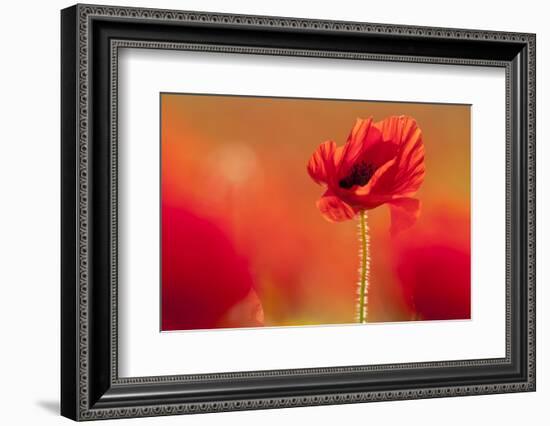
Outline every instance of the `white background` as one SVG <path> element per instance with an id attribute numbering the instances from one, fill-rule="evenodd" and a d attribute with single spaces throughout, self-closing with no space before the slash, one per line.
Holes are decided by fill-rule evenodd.
<path id="1" fill-rule="evenodd" d="M 119 183 L 120 189 L 119 216 L 119 373 L 122 377 L 319 367 L 348 365 L 505 357 L 505 144 L 505 74 L 502 68 L 472 67 L 422 64 L 380 63 L 292 57 L 246 56 L 214 53 L 125 49 L 119 55 Z M 160 92 L 203 93 L 355 99 L 395 100 L 472 104 L 472 320 L 392 323 L 352 325 L 159 333 L 159 208 L 159 159 L 158 136 L 159 121 L 158 98 Z M 328 86 L 321 83 L 331 80 Z M 224 348 L 221 358 L 219 348 Z"/>
<path id="2" fill-rule="evenodd" d="M 57 417 L 59 386 L 59 61 L 59 9 L 71 4 L 64 1 L 34 2 L 3 3 L 1 24 L 2 58 L 0 89 L 1 121 L 0 189 L 2 198 L 0 228 L 0 312 L 2 339 L 0 354 L 0 392 L 2 424 L 69 424 L 68 420 Z M 548 421 L 548 402 L 550 398 L 550 375 L 548 343 L 550 339 L 549 291 L 545 285 L 549 279 L 550 234 L 547 222 L 550 212 L 550 170 L 543 168 L 550 162 L 550 151 L 545 141 L 549 136 L 549 128 L 544 118 L 550 114 L 547 77 L 550 73 L 550 35 L 543 1 L 462 1 L 443 6 L 440 2 L 394 0 L 390 2 L 357 2 L 342 0 L 336 2 L 271 0 L 262 2 L 246 0 L 140 1 L 122 2 L 136 6 L 160 7 L 393 23 L 537 32 L 538 164 L 537 190 L 538 194 L 538 290 L 537 294 L 538 336 L 538 391 L 534 393 L 307 408 L 149 419 L 118 420 L 119 424 L 181 424 L 198 425 L 233 424 L 246 425 L 318 423 L 327 425 L 349 421 L 373 424 L 442 425 L 461 425 L 488 422 L 501 425 L 544 424 Z M 120 3 L 104 0 L 108 4 Z"/>

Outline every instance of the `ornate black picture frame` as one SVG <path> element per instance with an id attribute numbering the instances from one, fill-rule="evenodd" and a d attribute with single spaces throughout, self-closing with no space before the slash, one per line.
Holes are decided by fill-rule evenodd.
<path id="1" fill-rule="evenodd" d="M 84 5 L 76 5 L 61 12 L 62 86 L 61 156 L 62 160 L 62 267 L 61 300 L 62 339 L 61 414 L 75 420 L 84 420 L 255 409 L 527 391 L 535 391 L 535 35 L 516 33 L 313 20 Z M 190 50 L 350 59 L 502 67 L 506 73 L 506 204 L 506 354 L 505 358 L 402 364 L 373 365 L 175 376 L 120 378 L 118 374 L 117 281 L 117 57 L 119 47 Z"/>

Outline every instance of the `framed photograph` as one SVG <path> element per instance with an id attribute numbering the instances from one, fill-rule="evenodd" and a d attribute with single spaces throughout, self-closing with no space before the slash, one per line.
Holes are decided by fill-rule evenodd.
<path id="1" fill-rule="evenodd" d="M 535 390 L 535 35 L 502 32 L 115 7 L 77 5 L 61 11 L 62 97 L 62 306 L 61 413 L 74 420 L 86 420 L 484 394 Z"/>

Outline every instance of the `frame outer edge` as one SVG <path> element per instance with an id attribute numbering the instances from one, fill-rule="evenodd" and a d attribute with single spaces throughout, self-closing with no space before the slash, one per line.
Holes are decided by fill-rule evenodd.
<path id="1" fill-rule="evenodd" d="M 528 358 L 528 379 L 532 391 L 536 391 L 536 34 L 529 34 L 527 44 L 528 68 L 528 103 L 527 107 L 528 135 L 527 145 L 528 191 L 527 197 L 528 207 L 528 270 L 527 274 L 528 296 L 528 337 L 529 341 Z"/>
<path id="2" fill-rule="evenodd" d="M 90 82 L 89 77 L 90 58 L 89 49 L 91 42 L 89 35 L 88 21 L 89 13 L 85 5 L 77 4 L 76 9 L 77 52 L 76 63 L 76 73 L 77 85 L 76 104 L 78 112 L 78 117 L 75 143 L 78 150 L 76 167 L 77 171 L 76 177 L 78 186 L 77 203 L 77 255 L 78 259 L 77 284 L 78 353 L 76 399 L 77 397 L 77 422 L 90 417 L 89 394 L 89 380 L 90 368 L 88 347 L 90 340 L 89 317 L 88 312 L 90 307 L 88 294 L 89 284 L 89 203 L 91 192 L 88 168 L 89 162 L 89 115 L 90 107 L 88 103 Z"/>
<path id="3" fill-rule="evenodd" d="M 77 121 L 76 106 L 77 96 L 76 92 L 77 33 L 77 7 L 73 6 L 62 10 L 60 15 L 61 21 L 61 123 L 61 143 L 60 150 L 62 171 L 60 183 L 61 187 L 61 367 L 61 398 L 60 410 L 61 414 L 74 420 L 78 419 L 78 403 L 77 392 L 79 384 L 77 372 L 79 359 L 77 350 L 78 334 L 77 298 L 78 286 L 77 274 L 76 241 L 77 226 L 76 209 L 77 186 L 76 179 L 76 137 Z"/>
<path id="4" fill-rule="evenodd" d="M 535 34 L 406 26 L 400 25 L 375 24 L 258 16 L 233 15 L 204 12 L 194 12 L 88 5 L 77 5 L 75 23 L 77 49 L 75 53 L 76 73 L 77 124 L 76 134 L 78 151 L 76 157 L 77 205 L 77 252 L 77 266 L 76 313 L 73 323 L 78 325 L 74 343 L 77 359 L 75 363 L 76 420 L 87 420 L 120 417 L 134 417 L 188 413 L 332 404 L 386 400 L 393 400 L 525 391 L 534 390 L 535 382 L 535 340 L 534 295 L 535 277 L 535 234 L 535 167 Z M 237 25 L 299 29 L 297 28 L 324 30 L 331 32 L 354 32 L 410 35 L 416 37 L 428 38 L 432 37 L 441 38 L 512 42 L 528 46 L 528 108 L 528 159 L 526 163 L 529 178 L 527 195 L 529 236 L 527 251 L 528 277 L 527 288 L 529 313 L 528 338 L 528 379 L 524 382 L 509 382 L 498 385 L 454 386 L 447 388 L 407 389 L 374 393 L 335 394 L 299 397 L 283 397 L 266 399 L 218 402 L 199 404 L 168 404 L 130 408 L 94 409 L 89 407 L 88 382 L 89 367 L 88 346 L 89 340 L 88 293 L 89 261 L 88 242 L 88 201 L 89 189 L 88 162 L 89 110 L 88 106 L 89 62 L 88 51 L 90 43 L 88 23 L 91 16 L 118 18 L 133 18 L 152 21 L 157 20 L 184 22 Z M 63 130 L 68 124 L 62 122 Z M 62 189 L 67 189 L 64 181 Z M 62 108 L 66 114 L 65 103 Z"/>

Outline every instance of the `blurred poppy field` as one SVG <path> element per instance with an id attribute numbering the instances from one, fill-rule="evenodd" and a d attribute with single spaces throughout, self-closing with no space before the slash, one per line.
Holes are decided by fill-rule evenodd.
<path id="1" fill-rule="evenodd" d="M 177 94 L 162 93 L 161 103 L 161 331 L 221 328 L 291 326 L 356 323 L 359 254 L 358 221 L 354 219 L 332 223 L 321 214 L 317 204 L 324 190 L 308 176 L 306 168 L 312 155 L 324 141 L 331 140 L 340 146 L 344 144 L 357 119 L 371 117 L 375 121 L 402 115 L 413 117 L 422 134 L 425 168 L 424 181 L 415 194 L 421 205 L 416 223 L 397 234 L 391 233 L 390 210 L 384 204 L 367 211 L 370 237 L 370 272 L 368 296 L 368 322 L 470 319 L 470 106 L 466 105 Z"/>

